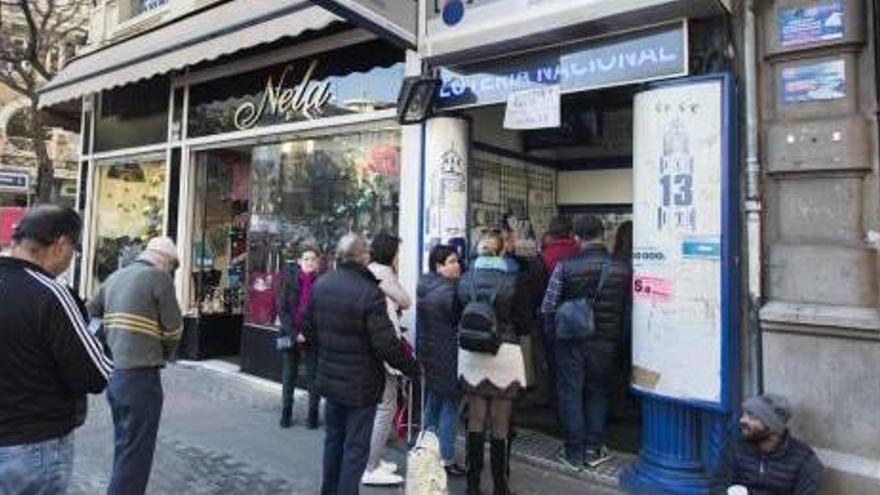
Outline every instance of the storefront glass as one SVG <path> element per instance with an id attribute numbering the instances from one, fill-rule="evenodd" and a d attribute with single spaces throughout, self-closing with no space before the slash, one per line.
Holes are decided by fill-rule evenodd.
<path id="1" fill-rule="evenodd" d="M 164 156 L 158 155 L 123 161 L 97 162 L 96 169 L 94 225 L 92 276 L 92 286 L 88 292 L 92 293 L 110 274 L 135 259 L 148 239 L 162 233 L 165 211 L 165 180 L 166 170 Z"/>
<path id="2" fill-rule="evenodd" d="M 380 231 L 397 232 L 398 224 L 400 162 L 399 132 L 395 127 L 375 126 L 368 129 L 310 138 L 293 138 L 275 143 L 207 151 L 197 154 L 199 202 L 197 206 L 192 250 L 194 290 L 192 305 L 202 313 L 243 312 L 246 323 L 271 327 L 277 324 L 277 295 L 285 267 L 295 262 L 304 246 L 315 246 L 325 254 L 326 264 L 332 263 L 332 253 L 338 239 L 347 232 L 358 232 L 368 237 Z"/>
<path id="3" fill-rule="evenodd" d="M 241 314 L 243 310 L 244 293 L 243 286 L 245 244 L 250 198 L 251 148 L 245 147 L 206 151 L 197 155 L 196 205 L 193 228 L 192 267 L 192 280 L 193 286 L 191 308 L 200 314 Z"/>

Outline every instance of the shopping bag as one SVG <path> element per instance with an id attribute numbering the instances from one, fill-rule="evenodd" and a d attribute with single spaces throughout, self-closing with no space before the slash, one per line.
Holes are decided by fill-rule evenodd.
<path id="1" fill-rule="evenodd" d="M 440 452 L 438 436 L 431 431 L 422 431 L 419 436 L 414 446 L 407 455 L 407 465 L 405 489 L 405 495 L 448 495 L 447 474 L 443 466 Z"/>

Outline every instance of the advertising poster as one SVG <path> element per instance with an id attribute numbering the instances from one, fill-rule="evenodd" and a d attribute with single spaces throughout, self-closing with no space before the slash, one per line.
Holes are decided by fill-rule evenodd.
<path id="1" fill-rule="evenodd" d="M 441 117 L 428 120 L 426 150 L 424 203 L 423 222 L 423 258 L 426 270 L 429 252 L 433 246 L 443 243 L 459 247 L 463 256 L 467 238 L 468 164 L 469 133 L 467 120 L 455 118 Z"/>
<path id="2" fill-rule="evenodd" d="M 777 14 L 777 26 L 780 44 L 786 48 L 822 42 L 827 42 L 842 39 L 844 35 L 844 9 L 842 0 L 835 0 L 808 7 L 796 7 L 781 9 Z"/>
<path id="3" fill-rule="evenodd" d="M 636 95 L 634 122 L 634 169 L 633 338 L 633 384 L 636 389 L 675 399 L 716 403 L 721 402 L 722 350 L 721 250 L 722 218 L 722 118 L 723 86 L 722 81 L 713 80 L 658 88 Z"/>
<path id="4" fill-rule="evenodd" d="M 785 67 L 781 69 L 782 101 L 787 104 L 838 99 L 846 97 L 846 84 L 845 63 L 844 58 L 805 65 Z"/>

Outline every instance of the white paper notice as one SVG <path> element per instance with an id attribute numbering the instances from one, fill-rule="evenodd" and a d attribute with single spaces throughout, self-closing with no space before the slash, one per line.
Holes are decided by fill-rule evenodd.
<path id="1" fill-rule="evenodd" d="M 528 129 L 551 128 L 560 126 L 560 117 L 561 95 L 559 85 L 554 85 L 514 92 L 508 95 L 504 121 L 504 129 Z"/>

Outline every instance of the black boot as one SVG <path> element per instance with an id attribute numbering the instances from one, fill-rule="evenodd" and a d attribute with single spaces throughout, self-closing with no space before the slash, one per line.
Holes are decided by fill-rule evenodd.
<path id="1" fill-rule="evenodd" d="M 292 423 L 292 405 L 288 406 L 286 405 L 282 407 L 282 412 L 280 422 L 280 428 L 290 428 Z"/>
<path id="2" fill-rule="evenodd" d="M 506 440 L 492 439 L 490 443 L 490 453 L 491 471 L 493 479 L 493 491 L 494 495 L 510 495 L 508 480 L 509 471 L 508 460 L 508 443 Z"/>
<path id="3" fill-rule="evenodd" d="M 467 438 L 466 447 L 467 481 L 467 495 L 480 495 L 480 491 L 481 475 L 484 463 L 484 433 L 469 432 Z"/>

